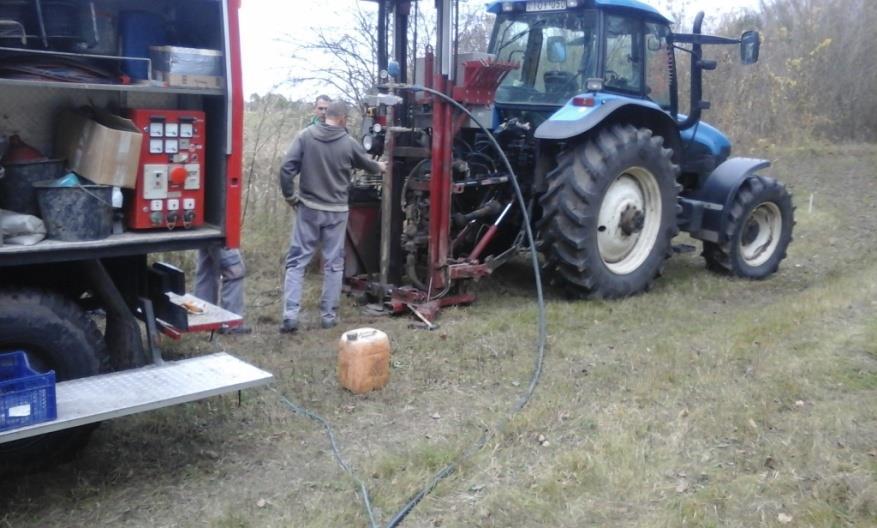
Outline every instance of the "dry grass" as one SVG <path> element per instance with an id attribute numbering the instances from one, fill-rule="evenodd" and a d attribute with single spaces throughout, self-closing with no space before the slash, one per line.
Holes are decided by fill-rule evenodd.
<path id="1" fill-rule="evenodd" d="M 865 146 L 774 153 L 779 159 L 774 173 L 791 185 L 799 208 L 796 239 L 779 275 L 763 283 L 732 280 L 707 273 L 697 254 L 677 255 L 651 293 L 619 302 L 565 302 L 557 292 L 548 292 L 549 347 L 544 375 L 533 402 L 416 509 L 403 525 L 413 527 L 451 526 L 826 527 L 877 526 L 877 318 L 877 223 L 871 211 L 877 200 L 877 148 Z M 334 377 L 336 341 L 344 328 L 308 331 L 297 337 L 278 336 L 280 267 L 287 226 L 253 229 L 247 239 L 250 315 L 257 331 L 251 336 L 211 343 L 194 336 L 167 350 L 170 355 L 187 355 L 223 346 L 275 373 L 276 388 L 334 423 L 346 458 L 368 484 L 379 516 L 385 521 L 436 471 L 506 412 L 528 383 L 536 334 L 530 272 L 522 261 L 479 284 L 477 305 L 443 312 L 440 330 L 430 333 L 407 330 L 407 319 L 371 319 L 345 304 L 343 328 L 375 324 L 392 336 L 394 368 L 388 387 L 360 398 L 340 390 Z M 323 433 L 314 423 L 289 413 L 269 390 L 245 391 L 240 407 L 235 397 L 225 397 L 106 423 L 80 459 L 50 472 L 3 483 L 0 526 L 365 526 L 366 520 L 352 484 L 334 463 Z M 317 295 L 315 282 L 306 300 L 314 307 Z"/>

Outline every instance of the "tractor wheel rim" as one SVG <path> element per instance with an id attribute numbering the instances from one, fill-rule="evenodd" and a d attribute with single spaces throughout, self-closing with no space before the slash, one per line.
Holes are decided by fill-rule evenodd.
<path id="1" fill-rule="evenodd" d="M 754 208 L 744 222 L 739 244 L 739 253 L 747 265 L 754 267 L 761 266 L 771 258 L 778 247 L 782 230 L 782 215 L 778 206 L 772 202 L 764 202 Z"/>
<path id="2" fill-rule="evenodd" d="M 639 167 L 628 168 L 612 182 L 606 192 L 601 204 L 598 217 L 597 238 L 600 256 L 605 266 L 613 273 L 623 275 L 636 271 L 650 255 L 659 236 L 662 208 L 660 189 L 656 178 L 650 171 Z"/>

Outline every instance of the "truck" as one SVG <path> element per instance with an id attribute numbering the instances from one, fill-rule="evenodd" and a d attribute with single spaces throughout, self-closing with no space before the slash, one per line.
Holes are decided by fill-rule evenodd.
<path id="1" fill-rule="evenodd" d="M 417 2 L 399 0 L 379 3 L 378 52 L 382 79 L 367 105 L 362 146 L 393 161 L 382 181 L 365 180 L 355 187 L 348 276 L 353 286 L 400 312 L 410 309 L 427 317 L 446 305 L 474 301 L 468 283 L 486 276 L 523 251 L 537 251 L 544 275 L 573 297 L 616 299 L 648 291 L 674 251 L 673 238 L 682 231 L 702 243 L 702 254 L 708 270 L 748 279 L 762 280 L 776 272 L 792 239 L 794 212 L 791 195 L 782 183 L 764 174 L 770 161 L 732 157 L 729 137 L 700 118 L 711 104 L 703 98 L 703 73 L 719 66 L 704 53 L 708 46 L 737 45 L 744 65 L 758 61 L 761 40 L 758 31 L 745 31 L 739 39 L 702 34 L 703 12 L 696 16 L 692 33 L 673 32 L 671 21 L 654 8 L 637 0 L 525 0 L 489 2 L 488 11 L 496 15 L 488 50 L 458 54 L 455 23 L 458 1 L 437 0 L 437 44 L 413 62 L 408 56 L 408 26 Z M 677 55 L 690 55 L 689 105 L 683 114 Z M 521 191 L 517 199 L 513 176 Z"/>
<path id="2" fill-rule="evenodd" d="M 177 339 L 187 333 L 240 326 L 242 318 L 186 293 L 186 275 L 178 268 L 158 261 L 157 254 L 240 246 L 240 205 L 242 184 L 243 108 L 238 0 L 193 0 L 145 2 L 134 0 L 23 0 L 0 5 L 0 133 L 11 138 L 0 164 L 5 168 L 0 183 L 0 210 L 42 219 L 48 238 L 32 245 L 0 244 L 0 369 L 6 377 L 0 378 L 0 469 L 11 471 L 64 459 L 83 446 L 100 421 L 268 383 L 272 375 L 224 352 L 165 362 L 158 345 L 160 333 Z M 11 368 L 15 356 L 22 364 Z"/>

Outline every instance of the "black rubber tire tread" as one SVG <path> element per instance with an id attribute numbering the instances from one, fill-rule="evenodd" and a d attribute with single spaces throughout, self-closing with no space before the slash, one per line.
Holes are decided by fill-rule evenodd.
<path id="1" fill-rule="evenodd" d="M 0 352 L 26 350 L 33 366 L 55 370 L 57 382 L 93 375 L 108 370 L 109 358 L 103 337 L 92 319 L 74 302 L 56 293 L 30 289 L 0 289 Z M 67 460 L 85 445 L 91 432 L 97 427 L 93 424 L 12 442 L 0 444 L 0 474 L 39 469 Z"/>
<path id="2" fill-rule="evenodd" d="M 791 195 L 782 183 L 770 177 L 755 175 L 746 179 L 738 190 L 729 212 L 729 220 L 724 233 L 726 241 L 720 244 L 704 241 L 702 254 L 710 271 L 755 280 L 765 279 L 777 271 L 780 263 L 787 255 L 787 249 L 793 238 L 794 212 Z M 759 204 L 773 202 L 779 209 L 782 216 L 782 230 L 779 243 L 771 257 L 761 266 L 755 267 L 748 265 L 739 253 L 739 243 L 745 220 Z"/>
<path id="3" fill-rule="evenodd" d="M 672 151 L 663 147 L 663 137 L 653 135 L 652 130 L 625 125 L 616 125 L 602 130 L 592 139 L 572 145 L 558 155 L 558 166 L 547 175 L 548 189 L 540 199 L 543 215 L 537 227 L 541 236 L 540 248 L 545 257 L 545 270 L 555 282 L 565 287 L 572 296 L 609 299 L 630 296 L 647 290 L 655 278 L 661 274 L 665 261 L 672 253 L 671 241 L 678 232 L 676 217 L 678 212 L 677 196 L 681 189 L 676 179 L 680 168 L 672 162 Z M 607 268 L 600 256 L 597 242 L 598 214 L 605 192 L 618 175 L 635 166 L 646 168 L 656 177 L 662 200 L 662 224 L 651 253 L 637 271 L 619 276 Z"/>

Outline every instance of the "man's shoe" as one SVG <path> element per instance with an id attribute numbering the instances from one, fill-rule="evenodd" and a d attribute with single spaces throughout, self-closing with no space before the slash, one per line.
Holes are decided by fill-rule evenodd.
<path id="1" fill-rule="evenodd" d="M 297 332 L 298 328 L 298 321 L 293 319 L 284 319 L 280 328 L 280 333 L 293 333 Z"/>
<path id="2" fill-rule="evenodd" d="M 235 327 L 223 327 L 219 329 L 219 333 L 223 335 L 246 335 L 252 333 L 252 328 L 245 325 Z"/>
<path id="3" fill-rule="evenodd" d="M 321 318 L 321 327 L 324 329 L 329 329 L 334 327 L 338 324 L 337 319 L 338 318 L 327 319 L 323 318 L 322 320 Z"/>

